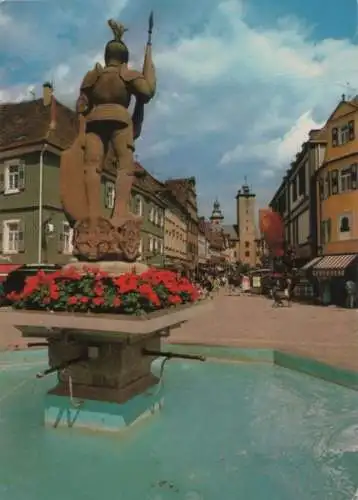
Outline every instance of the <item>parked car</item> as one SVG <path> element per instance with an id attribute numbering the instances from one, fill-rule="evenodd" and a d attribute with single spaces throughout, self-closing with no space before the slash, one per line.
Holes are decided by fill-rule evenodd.
<path id="1" fill-rule="evenodd" d="M 25 285 L 26 281 L 28 277 L 36 275 L 40 270 L 47 274 L 55 272 L 62 268 L 60 265 L 52 264 L 27 264 L 17 268 L 9 273 L 6 278 L 2 283 L 2 294 L 1 305 L 5 305 L 8 304 L 7 295 L 12 292 L 20 293 L 23 289 Z"/>

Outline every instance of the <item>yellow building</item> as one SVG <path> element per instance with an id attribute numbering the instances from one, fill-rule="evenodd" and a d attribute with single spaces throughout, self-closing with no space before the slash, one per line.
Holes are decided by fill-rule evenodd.
<path id="1" fill-rule="evenodd" d="M 165 209 L 164 238 L 164 251 L 165 265 L 185 263 L 187 260 L 187 234 L 188 232 L 187 223 L 185 219 L 185 215 L 181 212 L 179 208 L 176 209 L 172 206 Z"/>
<path id="2" fill-rule="evenodd" d="M 320 231 L 318 237 L 320 253 L 324 255 L 335 254 L 353 254 L 358 253 L 358 193 L 357 186 L 358 142 L 358 100 L 347 101 L 342 100 L 328 120 L 325 127 L 327 131 L 328 141 L 324 161 L 318 175 L 318 215 Z"/>

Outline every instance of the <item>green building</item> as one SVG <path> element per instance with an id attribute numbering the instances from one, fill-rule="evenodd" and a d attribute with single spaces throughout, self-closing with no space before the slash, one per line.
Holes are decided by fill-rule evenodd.
<path id="1" fill-rule="evenodd" d="M 49 87 L 44 85 L 44 99 L 0 105 L 0 258 L 14 264 L 35 263 L 55 263 L 64 264 L 72 260 L 72 238 L 73 232 L 62 210 L 59 187 L 59 169 L 61 152 L 71 145 L 77 133 L 77 119 L 74 112 L 49 96 Z M 162 266 L 164 259 L 164 215 L 165 205 L 159 196 L 160 184 L 137 163 L 136 168 L 145 174 L 135 178 L 132 193 L 132 206 L 133 212 L 143 216 L 143 222 L 141 244 L 141 260 L 151 265 Z M 102 195 L 104 211 L 109 215 L 114 202 L 115 171 L 110 162 L 105 168 L 102 181 Z"/>

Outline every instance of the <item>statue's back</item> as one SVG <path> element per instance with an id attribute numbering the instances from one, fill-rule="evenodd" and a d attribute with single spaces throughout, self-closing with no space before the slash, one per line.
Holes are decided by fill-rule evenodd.
<path id="1" fill-rule="evenodd" d="M 129 106 L 131 97 L 126 84 L 122 78 L 120 68 L 115 66 L 110 66 L 103 69 L 93 87 L 92 94 L 92 102 L 94 106 L 105 104 L 116 104 L 121 105 L 126 108 Z"/>

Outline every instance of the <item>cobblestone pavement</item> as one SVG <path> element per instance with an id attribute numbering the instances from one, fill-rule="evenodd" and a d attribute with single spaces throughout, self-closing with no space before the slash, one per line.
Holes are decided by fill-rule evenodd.
<path id="1" fill-rule="evenodd" d="M 295 303 L 290 307 L 274 309 L 270 300 L 259 296 L 229 296 L 222 293 L 213 300 L 213 309 L 205 315 L 200 315 L 172 332 L 169 340 L 173 343 L 190 343 L 235 346 L 245 348 L 274 348 L 298 354 L 306 355 L 333 365 L 358 370 L 358 312 L 354 310 L 304 305 Z M 0 349 L 6 349 L 10 346 L 21 348 L 26 347 L 26 342 L 15 328 L 8 328 L 1 330 L 0 326 Z"/>
<path id="2" fill-rule="evenodd" d="M 214 300 L 213 310 L 205 316 L 199 316 L 172 332 L 169 342 L 176 343 L 191 343 L 234 346 L 244 348 L 274 348 L 311 357 L 333 365 L 358 370 L 358 312 L 354 310 L 341 309 L 333 307 L 320 307 L 293 303 L 291 307 L 273 308 L 271 300 L 258 296 L 228 296 L 223 293 Z"/>

